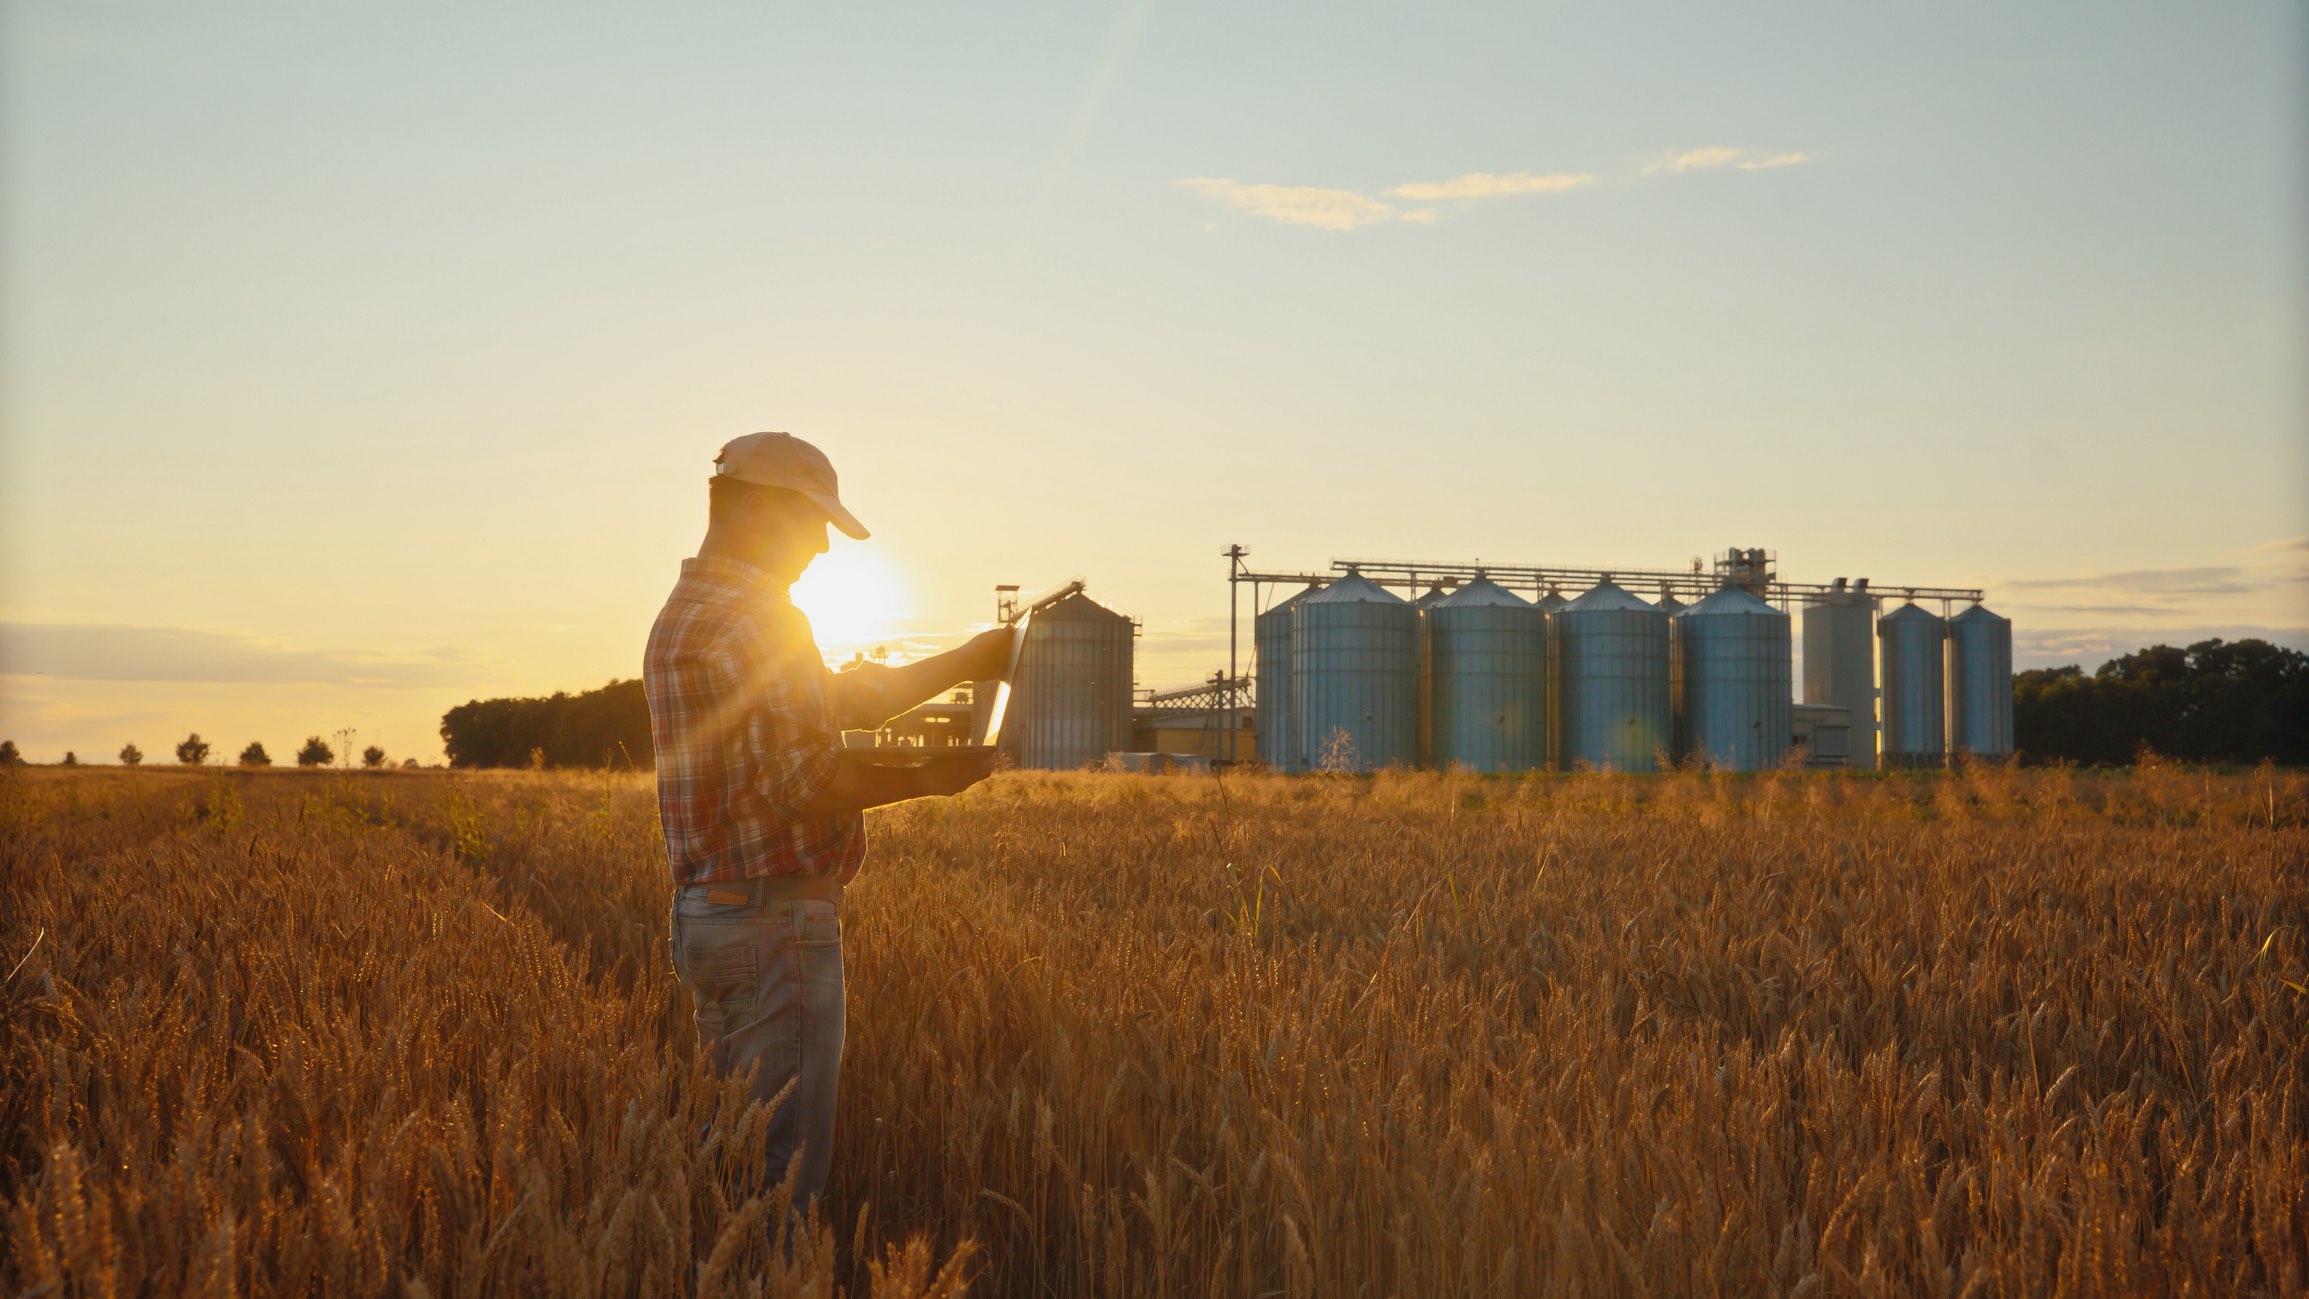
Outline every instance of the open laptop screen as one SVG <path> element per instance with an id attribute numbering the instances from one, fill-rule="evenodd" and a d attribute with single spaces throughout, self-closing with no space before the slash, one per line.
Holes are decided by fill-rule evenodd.
<path id="1" fill-rule="evenodd" d="M 993 685 L 990 705 L 978 710 L 975 719 L 973 743 L 991 746 L 999 743 L 1014 683 L 1019 671 L 1031 613 L 1011 626 L 1011 640 L 1007 665 L 1001 680 Z"/>

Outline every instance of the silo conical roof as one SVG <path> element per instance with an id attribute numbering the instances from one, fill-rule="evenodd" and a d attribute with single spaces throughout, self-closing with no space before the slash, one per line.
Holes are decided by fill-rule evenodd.
<path id="1" fill-rule="evenodd" d="M 1409 603 L 1358 573 L 1350 572 L 1326 587 L 1303 597 L 1302 604 L 1363 603 L 1403 605 Z"/>
<path id="2" fill-rule="evenodd" d="M 1938 623 L 1944 621 L 1937 616 L 1909 601 L 1898 608 L 1882 615 L 1879 619 L 1879 625 L 1887 623 L 1902 623 L 1923 620 Z"/>
<path id="3" fill-rule="evenodd" d="M 1562 612 L 1570 613 L 1600 610 L 1657 611 L 1655 607 L 1606 579 L 1564 606 Z"/>
<path id="4" fill-rule="evenodd" d="M 1530 602 L 1485 577 L 1478 577 L 1436 603 L 1436 608 L 1489 607 L 1532 607 Z"/>
<path id="5" fill-rule="evenodd" d="M 1688 618 L 1695 617 L 1733 615 L 1787 617 L 1784 613 L 1748 591 L 1727 584 L 1695 604 L 1685 608 L 1678 616 Z"/>
<path id="6" fill-rule="evenodd" d="M 1281 599 L 1270 605 L 1267 609 L 1260 611 L 1260 617 L 1282 610 L 1287 610 L 1320 589 L 1312 584 L 1309 585 L 1286 598 Z"/>
<path id="7" fill-rule="evenodd" d="M 2009 623 L 2010 620 L 1994 613 L 1981 604 L 1976 603 L 1949 620 L 1953 623 L 1971 623 L 1980 622 Z"/>

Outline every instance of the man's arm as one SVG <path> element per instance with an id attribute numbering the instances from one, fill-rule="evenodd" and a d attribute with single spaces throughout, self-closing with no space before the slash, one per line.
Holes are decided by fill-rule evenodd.
<path id="1" fill-rule="evenodd" d="M 835 689 L 841 694 L 837 706 L 848 729 L 873 729 L 885 720 L 967 682 L 999 678 L 1007 669 L 1013 632 L 1007 628 L 998 628 L 982 633 L 956 649 L 896 668 L 870 664 L 835 674 Z"/>
<path id="2" fill-rule="evenodd" d="M 862 755 L 842 753 L 833 775 L 799 811 L 810 818 L 831 818 L 851 815 L 864 810 L 921 797 L 953 795 L 993 774 L 995 755 L 983 752 L 935 756 L 919 767 L 880 766 L 862 760 Z"/>

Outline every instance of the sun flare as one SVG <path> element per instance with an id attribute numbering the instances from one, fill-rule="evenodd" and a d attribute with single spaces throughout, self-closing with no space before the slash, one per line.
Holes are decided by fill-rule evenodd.
<path id="1" fill-rule="evenodd" d="M 829 660 L 843 659 L 858 651 L 870 652 L 878 645 L 889 645 L 894 651 L 906 617 L 907 589 L 894 567 L 870 548 L 837 542 L 832 550 L 817 559 L 791 589 L 792 602 L 809 618 L 820 648 Z"/>

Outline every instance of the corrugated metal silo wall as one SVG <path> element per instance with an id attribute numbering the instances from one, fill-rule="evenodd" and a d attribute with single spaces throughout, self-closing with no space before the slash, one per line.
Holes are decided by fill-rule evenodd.
<path id="1" fill-rule="evenodd" d="M 1986 759 L 2008 759 L 2014 751 L 2011 622 L 1976 605 L 1950 620 L 1947 628 L 1945 689 L 1948 721 L 1947 740 L 1951 754 L 1970 753 Z"/>
<path id="2" fill-rule="evenodd" d="M 1078 594 L 1041 611 L 1030 621 L 1011 708 L 1016 722 L 1006 725 L 1004 743 L 1021 767 L 1070 770 L 1104 759 L 1107 753 L 1129 749 L 1134 642 L 1131 620 Z"/>
<path id="3" fill-rule="evenodd" d="M 1568 770 L 1578 765 L 1627 771 L 1651 771 L 1672 743 L 1668 666 L 1668 617 L 1654 608 L 1575 610 L 1567 607 L 1549 614 L 1548 642 L 1549 706 L 1556 730 L 1555 765 Z"/>
<path id="4" fill-rule="evenodd" d="M 1300 768 L 1366 771 L 1390 765 L 1409 766 L 1416 762 L 1417 702 L 1417 611 L 1406 603 L 1306 602 L 1296 607 L 1292 630 L 1292 710 Z"/>
<path id="5" fill-rule="evenodd" d="M 1944 620 L 1910 603 L 1877 620 L 1882 688 L 1882 766 L 1888 768 L 1936 767 L 1945 762 Z"/>
<path id="6" fill-rule="evenodd" d="M 1792 743 L 1792 636 L 1789 616 L 1749 596 L 1735 612 L 1717 612 L 1704 600 L 1671 621 L 1676 649 L 1671 674 L 1678 727 L 1678 754 L 1721 770 L 1762 770 L 1778 766 Z"/>
<path id="7" fill-rule="evenodd" d="M 1291 695 L 1290 672 L 1292 612 L 1299 597 L 1295 596 L 1258 614 L 1255 620 L 1257 752 L 1259 762 L 1284 773 L 1300 770 L 1290 713 Z"/>
<path id="8" fill-rule="evenodd" d="M 1873 634 L 1873 601 L 1868 595 L 1845 593 L 1807 604 L 1802 611 L 1803 663 L 1803 702 L 1847 708 L 1851 719 L 1849 737 L 1851 761 L 1855 767 L 1874 767 L 1878 750 L 1876 670 L 1877 649 Z"/>
<path id="9" fill-rule="evenodd" d="M 1432 762 L 1439 767 L 1457 763 L 1485 773 L 1541 769 L 1547 762 L 1546 650 L 1545 615 L 1534 606 L 1445 606 L 1426 610 L 1428 653 L 1431 670 Z"/>

